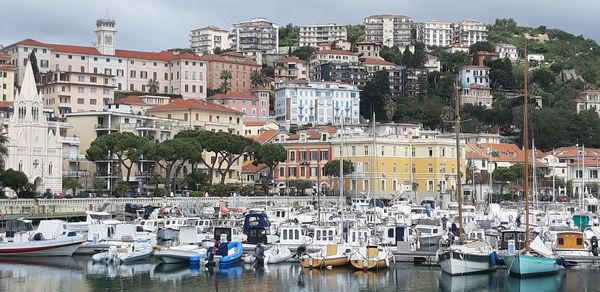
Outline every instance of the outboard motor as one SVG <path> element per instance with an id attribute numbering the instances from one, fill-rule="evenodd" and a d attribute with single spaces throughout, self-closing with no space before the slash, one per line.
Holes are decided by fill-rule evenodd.
<path id="1" fill-rule="evenodd" d="M 591 247 L 591 251 L 594 256 L 598 256 L 598 238 L 595 236 L 593 236 L 590 240 Z"/>
<path id="2" fill-rule="evenodd" d="M 33 236 L 33 241 L 40 241 L 44 239 L 43 236 L 43 234 L 41 233 L 35 233 Z"/>
<path id="3" fill-rule="evenodd" d="M 260 268 L 264 266 L 265 257 L 264 252 L 264 247 L 261 245 L 263 244 L 258 244 L 255 249 L 255 262 L 256 268 Z"/>
<path id="4" fill-rule="evenodd" d="M 305 254 L 307 253 L 307 249 L 305 245 L 301 245 L 297 247 L 296 254 L 293 256 L 296 258 L 300 258 Z"/>

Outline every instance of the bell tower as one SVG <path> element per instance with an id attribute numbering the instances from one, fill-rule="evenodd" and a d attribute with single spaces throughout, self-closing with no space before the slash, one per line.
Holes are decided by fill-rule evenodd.
<path id="1" fill-rule="evenodd" d="M 110 19 L 101 19 L 97 20 L 96 25 L 96 31 L 95 29 L 96 37 L 95 47 L 101 54 L 108 55 L 115 55 L 116 31 L 116 24 L 115 20 Z"/>

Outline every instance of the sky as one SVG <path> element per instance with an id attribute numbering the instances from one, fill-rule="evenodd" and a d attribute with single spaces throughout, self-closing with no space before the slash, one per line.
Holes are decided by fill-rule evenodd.
<path id="1" fill-rule="evenodd" d="M 598 16 L 600 1 L 594 0 L 565 1 L 561 0 L 362 0 L 219 0 L 215 1 L 195 0 L 104 0 L 100 1 L 84 0 L 0 0 L 0 44 L 5 46 L 24 39 L 31 38 L 42 42 L 88 46 L 92 45 L 96 20 L 108 16 L 116 20 L 117 28 L 117 47 L 121 49 L 152 51 L 188 47 L 190 30 L 210 25 L 230 29 L 232 24 L 261 16 L 283 25 L 293 23 L 298 25 L 331 23 L 344 24 L 360 24 L 367 15 L 390 13 L 410 16 L 416 22 L 438 19 L 449 22 L 454 22 L 468 17 L 492 24 L 496 18 L 514 18 L 519 25 L 530 26 L 544 25 L 549 28 L 559 28 L 574 34 L 600 40 L 600 20 Z"/>

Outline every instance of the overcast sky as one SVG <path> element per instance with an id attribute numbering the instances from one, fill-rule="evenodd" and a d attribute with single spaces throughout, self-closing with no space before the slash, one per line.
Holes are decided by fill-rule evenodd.
<path id="1" fill-rule="evenodd" d="M 491 23 L 497 18 L 513 18 L 521 25 L 533 26 L 546 25 L 549 29 L 554 27 L 600 41 L 600 0 L 577 0 L 573 1 L 553 0 L 357 0 L 210 0 L 106 0 L 101 1 L 81 0 L 0 0 L 0 44 L 7 45 L 26 38 L 32 38 L 43 42 L 91 46 L 94 37 L 95 21 L 108 15 L 117 21 L 117 47 L 123 49 L 157 51 L 169 48 L 189 46 L 189 33 L 191 29 L 212 25 L 227 29 L 234 23 L 261 16 L 284 25 L 288 23 L 301 24 L 331 23 L 344 24 L 360 24 L 364 17 L 373 14 L 391 13 L 407 15 L 417 22 L 435 19 L 452 22 L 468 17 Z"/>

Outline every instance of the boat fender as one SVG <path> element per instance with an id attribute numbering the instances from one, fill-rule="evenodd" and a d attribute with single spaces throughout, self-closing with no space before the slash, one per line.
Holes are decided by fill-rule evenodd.
<path id="1" fill-rule="evenodd" d="M 200 263 L 200 259 L 201 259 L 199 255 L 195 255 L 190 257 L 190 264 L 194 265 L 198 265 Z"/>
<path id="2" fill-rule="evenodd" d="M 560 265 L 564 267 L 566 267 L 567 263 L 565 259 L 561 257 L 562 258 L 557 258 L 556 260 L 556 264 Z"/>
<path id="3" fill-rule="evenodd" d="M 489 257 L 490 259 L 490 263 L 493 267 L 494 266 L 498 265 L 498 256 L 496 252 L 495 251 L 491 253 Z"/>
<path id="4" fill-rule="evenodd" d="M 598 238 L 595 236 L 593 236 L 590 240 L 591 247 L 591 251 L 594 256 L 598 256 Z"/>

